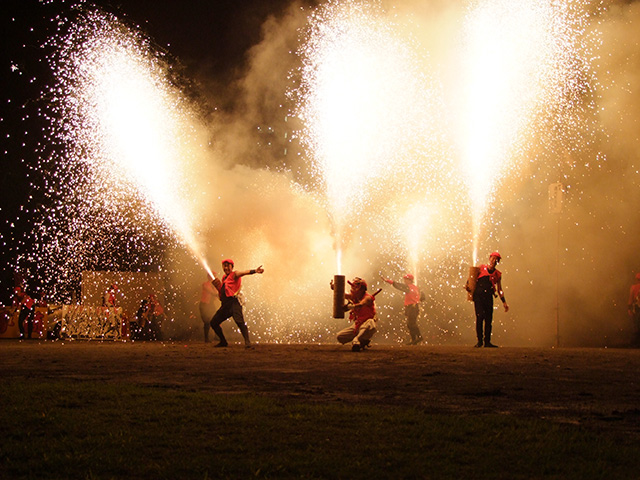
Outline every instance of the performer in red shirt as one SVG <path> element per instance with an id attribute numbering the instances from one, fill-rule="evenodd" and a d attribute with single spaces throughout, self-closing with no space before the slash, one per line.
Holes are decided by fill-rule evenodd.
<path id="1" fill-rule="evenodd" d="M 411 339 L 409 342 L 410 345 L 417 345 L 423 341 L 417 322 L 420 311 L 419 306 L 421 299 L 421 292 L 414 282 L 414 276 L 410 274 L 403 275 L 403 284 L 381 276 L 384 281 L 390 284 L 395 288 L 405 293 L 404 300 L 404 308 L 407 321 L 407 327 L 409 331 Z"/>
<path id="2" fill-rule="evenodd" d="M 501 255 L 497 252 L 492 252 L 489 258 L 489 264 L 483 264 L 479 266 L 479 273 L 475 289 L 472 293 L 476 318 L 476 325 L 477 343 L 474 347 L 483 347 L 493 348 L 498 347 L 491 343 L 492 320 L 493 314 L 493 297 L 498 295 L 503 304 L 505 313 L 509 311 L 509 307 L 506 302 L 501 282 L 502 274 L 496 267 L 501 259 Z"/>
<path id="3" fill-rule="evenodd" d="M 241 271 L 234 271 L 234 262 L 230 258 L 222 261 L 223 272 L 226 274 L 219 280 L 214 272 L 213 286 L 218 290 L 221 305 L 214 315 L 210 323 L 211 327 L 220 340 L 214 347 L 227 347 L 228 345 L 220 324 L 232 316 L 241 332 L 247 348 L 251 348 L 251 344 L 248 329 L 244 319 L 242 305 L 238 297 L 240 293 L 241 285 L 241 277 L 258 273 L 261 274 L 265 271 L 261 266 L 256 269 Z"/>
<path id="4" fill-rule="evenodd" d="M 14 290 L 13 306 L 19 309 L 18 323 L 21 339 L 25 339 L 25 331 L 24 324 L 27 323 L 27 338 L 32 339 L 34 311 L 35 300 L 28 295 L 22 286 L 17 286 Z"/>
<path id="5" fill-rule="evenodd" d="M 352 341 L 352 351 L 362 351 L 370 345 L 370 340 L 377 330 L 377 322 L 374 296 L 367 292 L 367 285 L 366 281 L 356 276 L 353 281 L 348 281 L 350 288 L 350 292 L 345 294 L 345 299 L 349 301 L 345 306 L 345 310 L 350 312 L 349 320 L 354 324 L 338 332 L 337 337 L 338 341 L 343 345 Z M 330 285 L 333 291 L 334 287 L 332 280 Z"/>

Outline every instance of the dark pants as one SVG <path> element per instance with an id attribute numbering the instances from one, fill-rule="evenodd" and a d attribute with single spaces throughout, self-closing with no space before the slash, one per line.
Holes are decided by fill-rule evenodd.
<path id="1" fill-rule="evenodd" d="M 249 344 L 249 336 L 247 327 L 244 319 L 242 307 L 236 297 L 223 297 L 221 306 L 214 315 L 210 323 L 211 327 L 220 340 L 221 343 L 226 344 L 226 339 L 220 325 L 229 318 L 232 317 L 240 330 L 247 345 Z"/>
<path id="2" fill-rule="evenodd" d="M 407 326 L 411 337 L 411 341 L 415 343 L 422 340 L 421 332 L 420 331 L 417 322 L 419 314 L 419 307 L 417 303 L 412 305 L 405 305 L 405 315 L 407 319 Z"/>
<path id="3" fill-rule="evenodd" d="M 25 335 L 24 326 L 25 320 L 27 323 L 27 330 L 28 338 L 32 338 L 33 326 L 33 317 L 34 311 L 24 306 L 22 306 L 19 313 L 18 324 L 21 338 Z"/>
<path id="4" fill-rule="evenodd" d="M 132 340 L 143 340 L 142 335 L 141 329 L 137 321 L 134 320 L 129 323 L 129 338 Z"/>
<path id="5" fill-rule="evenodd" d="M 205 344 L 209 342 L 209 332 L 211 328 L 211 324 L 210 323 L 214 313 L 213 303 L 204 303 L 200 302 L 199 307 L 200 316 L 203 323 L 203 331 Z"/>
<path id="6" fill-rule="evenodd" d="M 477 289 L 473 296 L 474 306 L 476 318 L 476 331 L 478 343 L 484 343 L 485 346 L 490 343 L 492 327 L 493 307 L 493 293 L 490 291 L 479 290 Z"/>
<path id="7" fill-rule="evenodd" d="M 149 324 L 150 332 L 150 339 L 152 340 L 163 341 L 162 328 L 163 315 L 153 315 L 150 320 L 150 326 Z"/>

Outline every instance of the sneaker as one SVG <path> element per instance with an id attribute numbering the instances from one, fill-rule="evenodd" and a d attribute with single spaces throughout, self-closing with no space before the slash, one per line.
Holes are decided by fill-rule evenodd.
<path id="1" fill-rule="evenodd" d="M 499 347 L 495 345 L 490 342 L 486 342 L 484 346 L 486 348 L 497 348 Z"/>
<path id="2" fill-rule="evenodd" d="M 361 345 L 359 344 L 355 344 L 355 342 L 352 346 L 352 351 L 355 352 L 359 352 L 361 349 Z"/>
<path id="3" fill-rule="evenodd" d="M 474 348 L 479 348 L 483 347 L 483 344 L 480 340 L 475 346 L 474 344 Z"/>
<path id="4" fill-rule="evenodd" d="M 370 348 L 370 345 L 371 341 L 369 340 L 361 340 L 360 343 L 361 349 L 363 350 L 366 348 Z"/>
<path id="5" fill-rule="evenodd" d="M 228 343 L 226 342 L 219 342 L 218 344 L 214 345 L 214 348 L 223 348 L 228 346 Z"/>
<path id="6" fill-rule="evenodd" d="M 416 345 L 417 345 L 423 342 L 423 339 L 420 335 L 420 337 L 416 338 L 414 342 L 411 344 Z"/>

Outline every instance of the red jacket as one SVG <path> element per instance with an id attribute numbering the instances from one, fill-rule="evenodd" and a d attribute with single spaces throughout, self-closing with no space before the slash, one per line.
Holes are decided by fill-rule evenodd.
<path id="1" fill-rule="evenodd" d="M 224 297 L 232 297 L 236 295 L 240 290 L 241 286 L 241 277 L 237 277 L 234 271 L 224 276 L 220 284 L 214 283 L 219 292 L 220 300 Z"/>
<path id="2" fill-rule="evenodd" d="M 489 265 L 483 264 L 479 266 L 480 270 L 478 276 L 478 281 L 484 277 L 489 277 L 490 280 L 495 293 L 495 287 L 501 279 L 501 275 L 502 275 L 500 271 L 496 269 L 492 272 L 489 272 Z"/>
<path id="3" fill-rule="evenodd" d="M 375 297 L 365 292 L 363 299 L 367 297 L 371 298 L 371 302 L 367 304 L 353 308 L 350 312 L 350 320 L 354 321 L 355 325 L 356 331 L 358 331 L 360 326 L 367 320 L 375 317 L 376 313 L 375 302 Z"/>

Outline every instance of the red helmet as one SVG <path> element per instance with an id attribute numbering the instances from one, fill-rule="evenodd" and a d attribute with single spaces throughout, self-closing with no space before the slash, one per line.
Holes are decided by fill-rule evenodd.
<path id="1" fill-rule="evenodd" d="M 409 273 L 407 274 L 405 274 L 403 278 L 411 281 L 414 281 L 414 275 Z"/>
<path id="2" fill-rule="evenodd" d="M 222 265 L 224 265 L 226 263 L 232 265 L 230 266 L 234 266 L 234 261 L 231 259 L 226 259 L 222 261 Z"/>
<path id="3" fill-rule="evenodd" d="M 490 257 L 493 256 L 497 258 L 499 260 L 501 260 L 501 256 L 499 252 L 495 251 L 490 254 Z"/>

